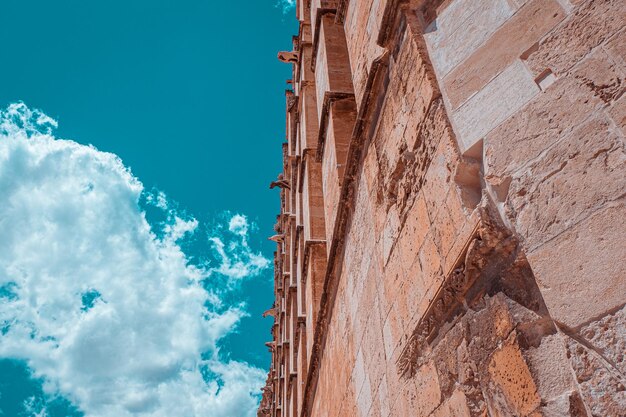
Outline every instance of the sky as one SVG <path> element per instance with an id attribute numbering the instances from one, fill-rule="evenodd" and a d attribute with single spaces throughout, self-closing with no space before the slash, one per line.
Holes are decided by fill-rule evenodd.
<path id="1" fill-rule="evenodd" d="M 275 58 L 278 50 L 290 49 L 291 36 L 298 31 L 290 0 L 246 0 L 235 3 L 210 0 L 2 0 L 0 34 L 4 41 L 0 77 L 0 417 L 253 416 L 270 359 L 264 343 L 270 339 L 271 318 L 262 319 L 261 313 L 272 305 L 272 243 L 268 241 L 279 208 L 278 194 L 267 187 L 281 169 L 280 145 L 284 137 L 284 92 L 290 69 Z"/>

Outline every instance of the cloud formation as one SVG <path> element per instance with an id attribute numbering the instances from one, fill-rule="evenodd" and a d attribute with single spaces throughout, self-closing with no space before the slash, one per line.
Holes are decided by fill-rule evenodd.
<path id="1" fill-rule="evenodd" d="M 199 230 L 197 220 L 179 214 L 169 207 L 165 194 L 147 194 L 146 202 L 167 213 L 166 220 L 156 227 L 148 222 L 140 201 L 146 194 L 142 183 L 127 169 L 116 155 L 71 141 L 56 139 L 52 134 L 56 121 L 19 103 L 0 112 L 0 340 L 0 357 L 25 360 L 38 378 L 44 378 L 46 393 L 65 395 L 89 417 L 253 416 L 266 373 L 248 364 L 224 358 L 219 353 L 219 340 L 233 331 L 246 312 L 241 305 L 225 305 L 222 295 L 226 289 L 210 289 L 213 278 L 231 282 L 259 275 L 270 263 L 250 248 L 248 241 L 250 226 L 246 216 L 236 215 L 210 239 L 216 251 L 217 264 L 211 266 L 191 265 L 180 244 Z"/>
<path id="2" fill-rule="evenodd" d="M 283 12 L 283 13 L 287 13 L 294 9 L 296 5 L 296 0 L 278 0 L 277 5 L 277 7 L 281 8 Z"/>

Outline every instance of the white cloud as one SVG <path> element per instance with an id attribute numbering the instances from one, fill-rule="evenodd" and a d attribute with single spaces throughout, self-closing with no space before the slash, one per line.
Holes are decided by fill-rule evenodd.
<path id="1" fill-rule="evenodd" d="M 281 8 L 283 12 L 283 13 L 287 13 L 294 9 L 296 5 L 296 0 L 278 0 L 277 5 L 277 7 Z"/>
<path id="2" fill-rule="evenodd" d="M 231 218 L 226 232 L 211 237 L 220 264 L 212 268 L 191 266 L 179 243 L 198 231 L 198 220 L 179 217 L 170 207 L 163 193 L 154 197 L 154 205 L 170 212 L 161 237 L 156 237 L 138 203 L 144 187 L 115 155 L 70 141 L 55 139 L 51 133 L 57 122 L 38 111 L 32 111 L 22 104 L 14 104 L 0 114 L 0 319 L 0 356 L 26 360 L 36 376 L 45 379 L 44 389 L 50 394 L 61 393 L 77 405 L 89 417 L 254 416 L 260 387 L 264 384 L 265 372 L 245 363 L 219 359 L 219 340 L 231 332 L 246 313 L 241 305 L 225 306 L 219 291 L 206 291 L 202 285 L 215 274 L 223 274 L 229 281 L 257 275 L 270 264 L 267 259 L 252 251 L 248 243 L 249 224 L 246 216 L 236 215 Z"/>

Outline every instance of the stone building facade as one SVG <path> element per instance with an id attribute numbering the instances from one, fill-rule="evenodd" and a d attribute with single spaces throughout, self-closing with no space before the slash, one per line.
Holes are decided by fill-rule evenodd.
<path id="1" fill-rule="evenodd" d="M 626 416 L 626 96 L 626 1 L 617 0 L 297 0 L 299 28 L 291 51 L 278 54 L 294 71 L 286 97 L 286 140 L 282 147 L 284 169 L 273 186 L 280 188 L 281 204 L 276 226 L 275 305 L 266 313 L 275 317 L 271 342 L 272 362 L 258 415 L 275 417 L 396 416 L 468 417 L 473 416 Z"/>

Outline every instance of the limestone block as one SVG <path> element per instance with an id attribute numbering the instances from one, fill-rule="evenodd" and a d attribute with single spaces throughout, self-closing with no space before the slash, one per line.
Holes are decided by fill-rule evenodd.
<path id="1" fill-rule="evenodd" d="M 468 100 L 458 109 L 451 114 L 455 126 L 460 148 L 464 151 L 470 148 L 493 129 L 517 111 L 538 93 L 539 89 L 531 75 L 521 61 L 516 60 L 481 90 Z"/>
<path id="2" fill-rule="evenodd" d="M 395 246 L 400 227 L 400 221 L 397 210 L 392 207 L 387 213 L 387 221 L 385 222 L 385 226 L 383 230 L 382 242 L 383 248 L 383 259 L 386 264 L 393 249 Z"/>
<path id="3" fill-rule="evenodd" d="M 375 300 L 369 316 L 362 346 L 365 347 L 364 353 L 365 361 L 368 372 L 373 389 L 377 387 L 381 381 L 383 375 L 385 371 L 385 357 L 383 341 L 383 333 L 380 309 L 378 299 Z"/>
<path id="4" fill-rule="evenodd" d="M 506 207 L 511 220 L 527 248 L 532 250 L 588 216 L 605 203 L 620 197 L 626 188 L 626 153 L 623 142 L 612 130 L 607 120 L 599 118 L 590 120 L 548 151 L 543 158 L 537 161 L 519 175 L 513 178 Z"/>
<path id="5" fill-rule="evenodd" d="M 567 351 L 561 335 L 554 334 L 543 337 L 538 345 L 530 347 L 523 353 L 537 387 L 537 391 L 541 399 L 545 402 L 564 396 L 575 390 L 575 382 L 573 378 L 567 355 Z"/>
<path id="6" fill-rule="evenodd" d="M 548 401 L 540 408 L 541 415 L 544 417 L 560 417 L 564 416 L 581 417 L 588 417 L 587 411 L 580 395 L 577 390 Z"/>
<path id="7" fill-rule="evenodd" d="M 378 388 L 377 392 L 379 409 L 380 417 L 389 417 L 390 413 L 389 395 L 386 378 L 384 376 Z"/>
<path id="8" fill-rule="evenodd" d="M 358 394 L 356 404 L 357 404 L 358 416 L 367 417 L 372 406 L 372 389 L 370 380 L 369 375 L 366 375 L 364 383 L 361 390 Z"/>
<path id="9" fill-rule="evenodd" d="M 577 333 L 591 344 L 598 352 L 622 374 L 626 374 L 626 308 L 622 308 L 605 316 L 584 325 Z"/>
<path id="10" fill-rule="evenodd" d="M 430 362 L 419 368 L 415 378 L 405 380 L 401 387 L 401 390 L 392 408 L 391 416 L 410 416 L 425 417 L 431 414 L 439 404 L 441 400 L 441 395 L 439 387 L 435 365 Z"/>
<path id="11" fill-rule="evenodd" d="M 422 246 L 419 251 L 419 257 L 421 268 L 423 272 L 423 279 L 425 288 L 436 287 L 443 280 L 443 276 L 441 268 L 441 260 L 442 258 L 433 239 L 432 230 L 426 237 Z"/>
<path id="12" fill-rule="evenodd" d="M 529 2 L 507 21 L 479 48 L 445 77 L 444 84 L 452 109 L 456 109 L 471 96 L 479 91 L 491 80 L 511 64 L 536 42 L 559 23 L 565 16 L 565 12 L 556 0 L 534 0 Z"/>
<path id="13" fill-rule="evenodd" d="M 455 225 L 452 221 L 449 213 L 446 207 L 444 205 L 444 209 L 439 211 L 436 219 L 432 222 L 432 226 L 434 242 L 438 249 L 443 259 L 446 259 L 455 241 L 458 231 Z"/>
<path id="14" fill-rule="evenodd" d="M 439 76 L 443 77 L 469 56 L 481 45 L 505 22 L 514 14 L 515 8 L 508 0 L 455 0 L 426 28 L 424 36 L 427 42 L 431 59 Z"/>
<path id="15" fill-rule="evenodd" d="M 626 18 L 626 7 L 623 0 L 598 0 L 585 2 L 556 29 L 540 42 L 538 49 L 530 55 L 527 62 L 534 74 L 540 74 L 546 69 L 550 69 L 559 76 L 563 75 L 594 48 L 622 29 Z"/>
<path id="16" fill-rule="evenodd" d="M 413 206 L 408 212 L 398 242 L 401 258 L 404 265 L 409 266 L 413 264 L 417 258 L 418 251 L 422 244 L 430 228 L 430 221 L 427 210 L 425 200 L 423 194 L 420 194 Z M 419 278 L 411 276 L 410 279 L 414 279 Z"/>
<path id="17" fill-rule="evenodd" d="M 567 339 L 568 356 L 580 387 L 583 400 L 594 416 L 621 416 L 626 415 L 626 382 L 622 374 L 615 371 L 600 355 L 584 346 L 573 339 Z"/>
<path id="18" fill-rule="evenodd" d="M 315 74 L 313 71 L 311 66 L 313 58 L 313 46 L 310 44 L 302 44 L 300 51 L 300 58 L 299 58 L 301 62 L 299 66 L 300 87 L 298 88 L 303 89 L 303 84 L 314 85 L 315 81 Z M 300 91 L 297 93 L 300 94 Z"/>
<path id="19" fill-rule="evenodd" d="M 619 32 L 607 41 L 604 47 L 608 52 L 613 60 L 619 65 L 620 65 L 622 69 L 626 68 L 626 27 Z"/>
<path id="20" fill-rule="evenodd" d="M 455 185 L 453 180 L 456 172 L 456 167 L 459 159 L 458 150 L 453 142 L 453 138 L 444 134 L 434 149 L 424 149 L 423 156 L 420 161 L 419 168 L 426 171 L 425 174 L 421 173 L 415 178 L 422 181 L 423 185 L 422 189 L 428 212 L 429 217 L 433 222 L 437 217 L 439 212 L 444 206 L 450 187 Z"/>
<path id="21" fill-rule="evenodd" d="M 626 245 L 624 239 L 626 228 L 626 208 L 622 201 L 608 207 L 570 228 L 552 240 L 528 254 L 528 259 L 546 304 L 553 318 L 569 327 L 574 328 L 623 304 L 626 291 L 626 257 L 623 249 Z"/>
<path id="22" fill-rule="evenodd" d="M 589 95 L 599 99 L 604 104 L 610 105 L 626 91 L 624 77 L 626 73 L 626 68 L 621 64 L 615 63 L 608 53 L 599 48 L 588 55 L 586 59 L 576 66 L 572 72 L 572 76 L 589 91 Z"/>
<path id="23" fill-rule="evenodd" d="M 461 389 L 457 389 L 450 398 L 445 401 L 441 406 L 437 408 L 433 414 L 433 417 L 471 417 L 470 411 L 467 405 L 467 400 L 465 395 Z"/>
<path id="24" fill-rule="evenodd" d="M 524 108 L 487 135 L 485 142 L 486 178 L 509 175 L 536 159 L 540 154 L 569 133 L 587 119 L 601 103 L 599 99 L 589 94 L 587 89 L 571 77 L 566 77 L 556 81 L 550 88 L 540 94 Z"/>

